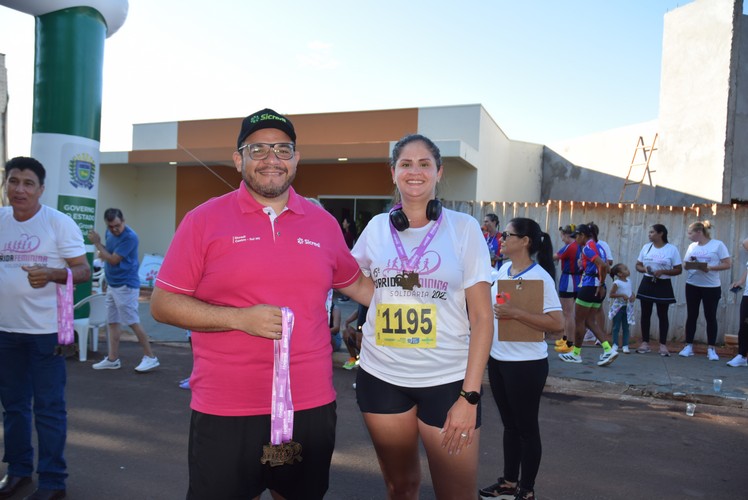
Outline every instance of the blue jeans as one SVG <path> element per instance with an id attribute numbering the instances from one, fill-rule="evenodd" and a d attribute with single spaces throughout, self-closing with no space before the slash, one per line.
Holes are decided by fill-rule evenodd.
<path id="1" fill-rule="evenodd" d="M 0 398 L 4 411 L 3 416 L 5 451 L 3 461 L 8 463 L 7 474 L 17 476 L 27 477 L 33 474 L 34 452 L 32 444 L 32 399 L 34 419 L 39 444 L 37 472 L 39 476 L 39 488 L 50 489 L 64 489 L 67 476 L 65 459 L 63 455 L 66 438 L 67 417 L 64 394 L 66 379 L 65 361 L 63 357 L 54 355 L 54 349 L 58 342 L 56 333 L 36 335 L 0 331 Z"/>
<path id="2" fill-rule="evenodd" d="M 619 346 L 619 347 L 628 346 L 629 342 L 630 332 L 627 316 L 627 307 L 622 307 L 615 315 L 612 321 L 612 337 L 613 343 Z M 618 333 L 619 329 L 622 330 L 622 342 L 618 344 Z"/>

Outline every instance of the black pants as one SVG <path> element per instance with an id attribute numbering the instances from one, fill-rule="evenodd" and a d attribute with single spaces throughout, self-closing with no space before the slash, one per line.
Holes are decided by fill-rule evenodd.
<path id="1" fill-rule="evenodd" d="M 693 343 L 695 335 L 700 305 L 703 301 L 703 306 L 706 323 L 706 329 L 708 345 L 715 346 L 718 331 L 717 318 L 717 309 L 719 301 L 721 297 L 721 287 L 702 287 L 686 284 L 685 292 L 687 307 L 686 336 L 686 342 L 689 344 Z"/>
<path id="2" fill-rule="evenodd" d="M 659 344 L 666 345 L 669 327 L 669 320 L 668 315 L 669 303 L 656 303 L 657 312 L 659 327 Z M 651 318 L 654 302 L 645 300 L 640 300 L 641 312 L 641 319 L 642 341 L 645 342 L 650 342 L 650 330 Z"/>
<path id="3" fill-rule="evenodd" d="M 504 469 L 503 477 L 510 482 L 518 481 L 521 487 L 533 491 L 542 456 L 542 448 L 538 419 L 540 400 L 548 373 L 548 359 L 525 361 L 499 361 L 489 357 L 488 368 L 490 386 L 500 414 L 504 428 L 503 439 Z M 523 475 L 520 479 L 520 469 Z"/>
<path id="4" fill-rule="evenodd" d="M 743 295 L 740 306 L 740 321 L 738 337 L 738 353 L 745 357 L 748 355 L 748 296 Z"/>

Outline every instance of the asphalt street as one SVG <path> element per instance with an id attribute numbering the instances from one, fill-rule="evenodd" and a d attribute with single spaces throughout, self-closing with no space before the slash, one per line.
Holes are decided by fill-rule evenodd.
<path id="1" fill-rule="evenodd" d="M 593 365 L 600 348 L 585 348 L 583 365 L 569 365 L 559 362 L 550 347 L 551 373 L 540 410 L 544 455 L 535 490 L 539 499 L 721 498 L 744 499 L 748 441 L 748 413 L 745 402 L 748 385 L 748 369 L 728 368 L 722 362 L 708 362 L 704 356 L 661 358 L 655 355 L 626 355 L 605 369 Z M 143 321 L 163 366 L 151 373 L 139 374 L 133 371 L 143 353 L 133 341 L 121 343 L 123 369 L 112 371 L 94 371 L 90 366 L 102 356 L 91 352 L 87 361 L 67 360 L 69 430 L 66 456 L 69 468 L 68 497 L 75 500 L 179 499 L 185 496 L 187 481 L 186 459 L 190 393 L 176 386 L 191 370 L 191 354 L 183 331 L 152 323 L 145 301 Z M 338 393 L 338 430 L 328 499 L 386 499 L 376 457 L 355 401 L 355 372 L 340 368 L 347 355 L 341 351 L 333 355 L 335 385 Z M 501 424 L 486 382 L 484 399 L 479 486 L 491 485 L 501 473 Z M 434 498 L 426 462 L 422 455 L 423 480 L 420 498 Z M 723 392 L 714 393 L 711 378 L 718 376 L 723 379 Z M 694 417 L 685 415 L 687 401 L 697 402 Z M 354 304 L 343 303 L 341 307 L 352 311 Z"/>

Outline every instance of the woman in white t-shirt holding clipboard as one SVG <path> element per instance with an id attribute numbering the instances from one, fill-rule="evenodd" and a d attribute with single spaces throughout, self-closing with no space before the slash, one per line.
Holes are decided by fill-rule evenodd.
<path id="1" fill-rule="evenodd" d="M 703 301 L 708 346 L 707 355 L 708 359 L 714 361 L 719 360 L 715 347 L 718 330 L 717 319 L 717 309 L 721 294 L 721 283 L 718 271 L 727 270 L 731 268 L 731 259 L 728 251 L 723 242 L 711 238 L 710 233 L 711 224 L 708 220 L 691 223 L 688 228 L 688 238 L 693 242 L 688 248 L 684 257 L 684 266 L 688 273 L 685 290 L 687 307 L 686 334 L 686 346 L 679 352 L 680 356 L 687 357 L 694 356 L 692 345 L 695 335 L 700 305 Z"/>
<path id="2" fill-rule="evenodd" d="M 513 495 L 522 499 L 534 498 L 534 485 L 541 459 L 541 444 L 538 419 L 540 400 L 548 373 L 547 346 L 542 332 L 562 331 L 564 327 L 562 307 L 555 288 L 553 253 L 550 238 L 533 219 L 515 218 L 510 221 L 502 234 L 502 249 L 506 260 L 499 271 L 498 280 L 493 287 L 493 293 L 498 295 L 494 308 L 495 330 L 488 366 L 489 379 L 493 395 L 499 410 L 504 428 L 503 439 L 503 455 L 505 459 L 503 473 L 496 483 L 480 490 L 480 498 L 493 498 Z M 527 285 L 538 284 L 543 286 L 527 286 L 526 290 L 537 289 L 539 296 L 529 298 L 539 312 L 529 312 L 513 305 L 511 293 L 522 294 L 522 281 Z M 529 327 L 531 340 L 502 340 L 502 328 L 509 328 L 508 321 L 514 321 L 520 328 Z M 500 281 L 503 285 L 508 279 L 517 283 L 509 292 L 497 294 Z"/>

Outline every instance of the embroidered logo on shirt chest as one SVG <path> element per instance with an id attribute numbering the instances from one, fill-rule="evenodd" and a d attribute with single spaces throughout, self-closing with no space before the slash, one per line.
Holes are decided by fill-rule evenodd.
<path id="1" fill-rule="evenodd" d="M 259 236 L 253 237 L 248 237 L 245 235 L 240 235 L 236 236 L 232 236 L 232 243 L 236 244 L 241 243 L 256 241 L 258 241 L 261 239 Z"/>
<path id="2" fill-rule="evenodd" d="M 315 242 L 311 240 L 299 237 L 296 242 L 300 245 L 309 245 L 314 246 L 318 248 L 322 248 L 319 242 Z"/>

